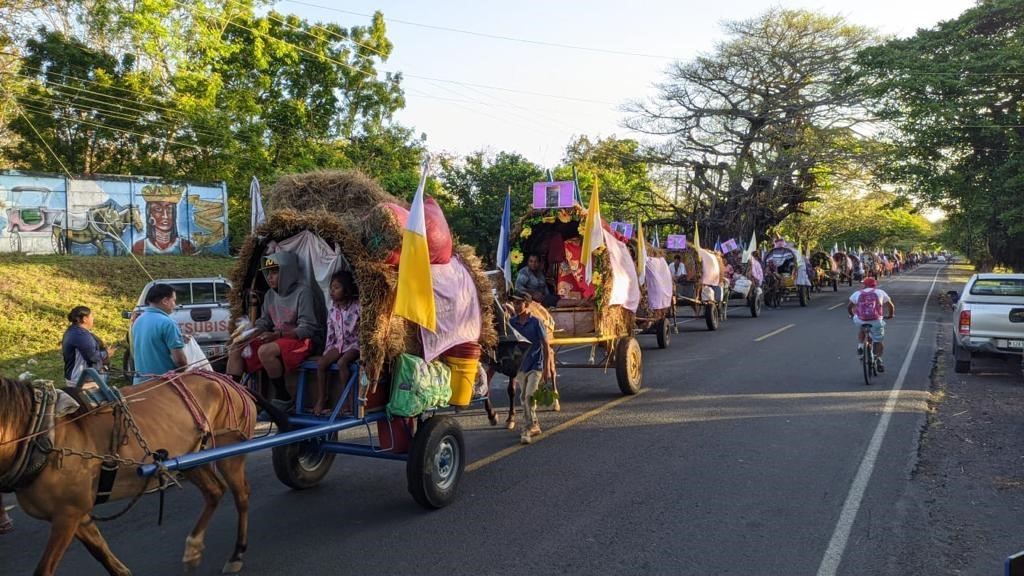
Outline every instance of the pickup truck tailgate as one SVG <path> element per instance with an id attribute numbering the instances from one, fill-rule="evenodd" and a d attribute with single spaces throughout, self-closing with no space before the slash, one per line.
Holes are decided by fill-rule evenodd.
<path id="1" fill-rule="evenodd" d="M 967 301 L 964 306 L 964 310 L 970 310 L 971 315 L 970 334 L 974 337 L 983 337 L 1024 340 L 1024 301 L 1013 303 L 1009 302 L 996 304 Z"/>

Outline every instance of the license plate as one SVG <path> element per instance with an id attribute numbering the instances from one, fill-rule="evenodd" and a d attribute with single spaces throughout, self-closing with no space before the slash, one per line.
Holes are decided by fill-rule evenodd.
<path id="1" fill-rule="evenodd" d="M 1017 349 L 1024 349 L 1024 340 L 1006 340 L 1006 348 Z"/>
<path id="2" fill-rule="evenodd" d="M 225 348 L 221 345 L 217 345 L 213 346 L 205 347 L 205 352 L 208 357 L 217 356 L 224 354 Z"/>

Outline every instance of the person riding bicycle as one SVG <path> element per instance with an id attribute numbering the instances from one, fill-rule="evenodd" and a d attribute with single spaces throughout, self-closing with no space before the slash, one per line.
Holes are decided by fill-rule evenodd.
<path id="1" fill-rule="evenodd" d="M 864 353 L 864 335 L 860 328 L 864 324 L 870 325 L 870 330 L 876 362 L 876 368 L 878 372 L 885 372 L 882 360 L 885 319 L 892 318 L 896 312 L 892 299 L 885 291 L 877 288 L 877 282 L 875 278 L 869 277 L 863 280 L 864 288 L 851 294 L 847 308 L 848 313 L 858 327 L 858 345 L 857 349 L 858 357 L 862 357 Z"/>

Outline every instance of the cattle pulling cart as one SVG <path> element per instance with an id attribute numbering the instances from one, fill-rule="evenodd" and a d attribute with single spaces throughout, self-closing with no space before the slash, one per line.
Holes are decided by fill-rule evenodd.
<path id="1" fill-rule="evenodd" d="M 808 274 L 808 266 L 806 261 L 797 250 L 787 246 L 779 246 L 767 252 L 765 256 L 765 302 L 770 306 L 778 308 L 786 299 L 796 296 L 801 306 L 807 306 L 811 298 L 811 280 Z"/>
<path id="2" fill-rule="evenodd" d="M 338 453 L 406 462 L 407 488 L 416 502 L 427 508 L 440 508 L 453 501 L 467 460 L 460 422 L 442 408 L 469 406 L 482 351 L 495 345 L 490 285 L 471 247 L 454 246 L 439 207 L 428 198 L 425 209 L 439 323 L 435 334 L 392 313 L 397 287 L 397 267 L 408 204 L 385 193 L 374 181 L 353 172 L 322 172 L 282 178 L 271 191 L 268 218 L 244 244 L 233 276 L 232 311 L 235 320 L 256 315 L 261 294 L 269 288 L 259 266 L 267 255 L 283 249 L 297 256 L 303 277 L 323 300 L 333 272 L 350 270 L 358 287 L 361 312 L 359 336 L 361 355 L 327 415 L 317 415 L 308 410 L 317 363 L 307 360 L 294 378 L 295 411 L 287 416 L 287 426 L 273 435 L 168 458 L 159 467 L 168 470 L 186 469 L 232 456 L 269 448 L 273 451 L 273 470 L 280 481 L 294 489 L 310 488 L 324 478 Z M 444 372 L 451 392 L 437 402 L 428 402 L 423 413 L 396 415 L 388 404 L 394 387 L 417 390 L 417 384 L 402 379 L 411 372 L 399 369 L 399 363 L 411 361 L 421 374 Z M 446 308 L 457 301 L 465 308 L 461 317 L 475 323 L 456 337 L 442 329 L 441 314 L 459 316 Z M 344 432 L 365 430 L 363 438 L 343 439 Z M 138 469 L 143 477 L 158 472 L 155 464 Z M 446 284 L 439 277 L 455 278 Z"/>
<path id="3" fill-rule="evenodd" d="M 638 394 L 642 384 L 642 351 L 635 336 L 636 313 L 641 297 L 636 268 L 624 238 L 613 232 L 606 221 L 595 229 L 603 235 L 604 246 L 593 255 L 593 275 L 589 284 L 585 279 L 582 243 L 588 213 L 577 204 L 570 207 L 545 209 L 533 209 L 521 218 L 513 231 L 510 257 L 514 270 L 525 268 L 531 255 L 541 260 L 541 273 L 554 281 L 549 283 L 550 293 L 558 295 L 558 302 L 545 308 L 555 329 L 549 336 L 549 343 L 553 349 L 557 368 L 614 368 L 619 389 L 624 395 Z M 590 346 L 590 355 L 586 361 L 574 362 L 563 359 L 570 350 Z"/>

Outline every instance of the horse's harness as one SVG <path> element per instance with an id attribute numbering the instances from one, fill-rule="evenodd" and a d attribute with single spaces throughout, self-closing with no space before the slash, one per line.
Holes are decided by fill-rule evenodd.
<path id="1" fill-rule="evenodd" d="M 113 420 L 110 447 L 106 454 L 99 454 L 89 450 L 53 446 L 56 417 L 56 405 L 61 393 L 52 387 L 32 386 L 33 404 L 27 441 L 21 443 L 12 468 L 0 477 L 0 492 L 12 492 L 30 485 L 46 464 L 51 454 L 56 454 L 58 468 L 62 466 L 64 457 L 77 456 L 86 459 L 98 459 L 102 461 L 94 506 L 109 501 L 118 471 L 122 467 L 140 467 L 148 458 L 157 464 L 160 486 L 150 491 L 159 491 L 161 495 L 160 515 L 162 519 L 164 491 L 171 486 L 181 486 L 176 477 L 160 464 L 169 456 L 165 449 L 151 450 L 134 418 L 125 399 L 116 389 L 110 389 L 114 398 L 101 401 L 80 389 L 72 389 L 76 401 L 86 409 L 93 410 L 109 406 L 112 411 Z M 181 382 L 178 374 L 171 374 L 167 382 L 182 400 L 201 434 L 195 450 L 204 450 L 221 431 L 213 430 L 205 413 L 193 393 Z M 145 453 L 142 461 L 120 455 L 118 450 L 128 442 L 129 431 Z M 233 390 L 240 394 L 249 392 L 221 375 L 204 371 L 202 375 L 216 381 L 225 391 L 226 396 Z M 105 517 L 92 516 L 94 520 L 102 521 L 116 519 L 130 510 L 147 491 L 147 484 L 143 483 L 142 488 L 121 512 Z M 249 403 L 243 402 L 242 422 L 247 422 L 250 417 Z M 228 401 L 228 421 L 235 421 L 235 409 L 233 403 Z"/>
<path id="2" fill-rule="evenodd" d="M 13 466 L 5 473 L 0 476 L 0 492 L 10 493 L 25 487 L 32 483 L 45 465 L 53 446 L 55 408 L 59 394 L 54 388 L 32 387 L 32 408 L 29 427 L 26 433 L 30 437 L 27 441 L 19 443 Z"/>

